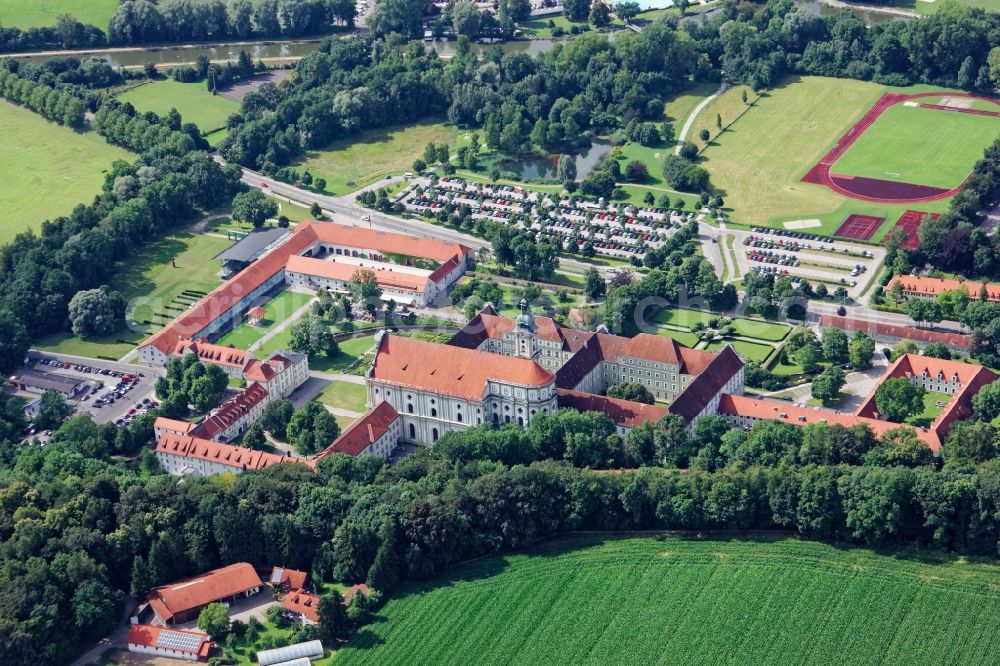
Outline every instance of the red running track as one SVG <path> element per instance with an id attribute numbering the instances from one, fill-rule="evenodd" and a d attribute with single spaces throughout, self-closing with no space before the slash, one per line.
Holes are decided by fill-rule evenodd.
<path id="1" fill-rule="evenodd" d="M 923 203 L 953 196 L 959 192 L 964 183 L 953 189 L 949 189 L 878 179 L 835 174 L 831 174 L 830 168 L 877 119 L 885 110 L 898 103 L 920 98 L 938 96 L 965 97 L 997 103 L 995 100 L 979 96 L 941 91 L 911 94 L 886 93 L 839 139 L 837 144 L 802 178 L 802 182 L 821 184 L 844 196 L 855 199 L 880 203 Z M 975 109 L 963 109 L 931 104 L 921 104 L 922 107 L 1000 117 L 1000 112 L 982 111 Z"/>

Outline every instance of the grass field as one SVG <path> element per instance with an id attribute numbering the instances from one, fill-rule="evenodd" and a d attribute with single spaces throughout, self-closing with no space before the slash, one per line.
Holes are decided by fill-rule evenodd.
<path id="1" fill-rule="evenodd" d="M 679 331 L 662 327 L 655 331 L 657 335 L 671 338 L 688 347 L 693 347 L 699 342 L 699 338 L 695 334 L 688 331 Z"/>
<path id="2" fill-rule="evenodd" d="M 953 396 L 940 392 L 928 391 L 924 394 L 923 407 L 922 412 L 907 419 L 906 422 L 916 426 L 929 427 L 936 416 L 945 408 L 937 406 L 938 401 L 942 403 L 946 406 L 952 400 Z"/>
<path id="3" fill-rule="evenodd" d="M 713 316 L 718 316 L 711 312 L 699 310 L 694 310 L 672 307 L 668 307 L 659 311 L 656 315 L 651 318 L 653 322 L 685 327 L 690 327 L 698 322 L 707 323 Z"/>
<path id="4" fill-rule="evenodd" d="M 994 630 L 1000 603 L 997 566 L 926 552 L 880 554 L 868 550 L 777 538 L 697 540 L 680 537 L 616 539 L 585 537 L 552 542 L 522 554 L 479 559 L 424 583 L 408 585 L 389 600 L 377 619 L 338 652 L 336 664 L 463 664 L 478 660 L 496 664 L 932 664 L 990 664 L 1000 652 L 1000 633 Z"/>
<path id="5" fill-rule="evenodd" d="M 345 370 L 373 347 L 374 341 L 374 334 L 367 336 L 338 342 L 340 351 L 336 357 L 330 358 L 323 356 L 310 357 L 310 369 L 322 372 L 341 372 Z M 291 329 L 290 325 L 262 345 L 257 351 L 258 357 L 264 357 L 274 351 L 289 348 Z"/>
<path id="6" fill-rule="evenodd" d="M 792 328 L 783 324 L 779 324 L 753 319 L 736 318 L 732 321 L 732 325 L 740 336 L 773 342 L 777 342 L 783 340 Z"/>
<path id="7" fill-rule="evenodd" d="M 208 134 L 225 126 L 226 120 L 230 115 L 239 111 L 240 104 L 220 95 L 213 95 L 207 90 L 205 82 L 181 83 L 168 78 L 140 85 L 118 96 L 120 100 L 129 102 L 141 112 L 151 111 L 163 116 L 175 107 L 180 114 L 184 122 L 194 122 L 203 134 Z"/>
<path id="8" fill-rule="evenodd" d="M 266 313 L 265 318 L 257 325 L 252 326 L 248 323 L 244 323 L 226 334 L 219 340 L 219 344 L 230 345 L 245 349 L 259 340 L 276 326 L 290 317 L 297 310 L 312 300 L 313 295 L 285 290 L 279 293 L 263 305 Z"/>
<path id="9" fill-rule="evenodd" d="M 665 115 L 674 125 L 675 131 L 679 132 L 687 118 L 697 105 L 718 89 L 718 85 L 714 83 L 702 83 L 679 95 L 665 104 Z"/>
<path id="10" fill-rule="evenodd" d="M 782 84 L 764 94 L 738 121 L 702 152 L 703 166 L 709 170 L 714 185 L 721 190 L 734 221 L 739 224 L 780 226 L 781 222 L 798 219 L 819 219 L 822 225 L 808 230 L 831 235 L 850 213 L 868 214 L 886 217 L 887 221 L 871 240 L 877 243 L 907 207 L 859 201 L 843 197 L 820 185 L 799 182 L 802 177 L 849 127 L 868 110 L 887 88 L 876 84 L 852 80 L 817 77 L 788 77 Z M 922 211 L 943 212 L 949 204 L 947 199 L 920 205 Z"/>
<path id="11" fill-rule="evenodd" d="M 316 398 L 320 403 L 336 408 L 359 413 L 364 413 L 367 400 L 366 385 L 336 380 L 329 383 Z"/>
<path id="12" fill-rule="evenodd" d="M 975 162 L 982 157 L 984 149 L 1000 134 L 1000 118 L 906 106 L 898 104 L 885 110 L 878 118 L 831 168 L 833 173 L 875 178 L 946 188 L 952 188 L 961 184 L 969 174 Z"/>
<path id="13" fill-rule="evenodd" d="M 44 220 L 69 214 L 75 205 L 89 202 L 101 189 L 105 173 L 116 159 L 132 161 L 135 156 L 120 148 L 109 145 L 95 132 L 78 133 L 45 120 L 29 110 L 0 99 L 0 142 L 3 146 L 4 163 L 0 167 L 0 206 L 6 222 L 0 226 L 0 243 L 9 242 L 19 232 L 39 228 Z"/>
<path id="14" fill-rule="evenodd" d="M 710 136 L 709 143 L 717 137 L 720 131 L 717 122 L 721 118 L 723 128 L 732 123 L 742 114 L 747 111 L 758 97 L 749 86 L 739 85 L 729 88 L 722 94 L 707 105 L 698 115 L 692 125 L 686 140 L 692 142 L 701 149 L 707 145 L 699 136 L 702 129 L 708 129 Z M 746 104 L 742 101 L 742 93 L 746 93 L 748 100 Z M 679 134 L 682 124 L 676 128 Z"/>
<path id="15" fill-rule="evenodd" d="M 215 274 L 220 266 L 211 258 L 231 244 L 224 239 L 181 232 L 170 236 L 140 249 L 120 266 L 112 286 L 122 292 L 129 301 L 127 320 L 130 326 L 137 322 L 142 326 L 155 330 L 178 315 L 192 302 L 197 299 L 193 292 L 208 292 L 220 284 L 222 280 Z M 149 334 L 130 328 L 106 338 L 82 339 L 69 333 L 57 333 L 41 340 L 34 346 L 42 350 L 90 357 L 121 358 Z M 176 267 L 171 266 L 171 260 L 175 261 Z"/>
<path id="16" fill-rule="evenodd" d="M 454 127 L 439 123 L 425 122 L 409 126 L 387 128 L 367 131 L 333 142 L 321 151 L 311 151 L 294 166 L 300 170 L 309 170 L 313 176 L 322 176 L 327 182 L 327 193 L 339 195 L 354 191 L 387 175 L 410 171 L 414 160 L 422 155 L 427 143 L 446 143 L 454 148 L 458 132 Z"/>
<path id="17" fill-rule="evenodd" d="M 738 354 L 743 357 L 745 361 L 755 361 L 763 364 L 774 350 L 772 346 L 739 340 L 728 340 L 726 341 L 716 341 L 707 345 L 706 350 L 715 352 L 719 351 L 727 344 L 731 345 Z"/>
<path id="18" fill-rule="evenodd" d="M 110 20 L 118 5 L 120 0 L 0 0 L 0 24 L 4 27 L 17 27 L 22 29 L 51 26 L 55 25 L 57 17 L 61 14 L 70 14 L 83 23 L 96 26 L 103 31 L 107 30 Z"/>

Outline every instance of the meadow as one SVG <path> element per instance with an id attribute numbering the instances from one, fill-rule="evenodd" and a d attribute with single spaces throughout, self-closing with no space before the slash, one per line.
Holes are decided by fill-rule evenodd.
<path id="1" fill-rule="evenodd" d="M 823 186 L 800 182 L 805 173 L 828 151 L 835 141 L 863 115 L 887 89 L 874 83 L 819 77 L 788 77 L 779 85 L 763 94 L 744 115 L 702 152 L 702 166 L 708 169 L 714 186 L 720 189 L 735 224 L 781 226 L 782 222 L 801 219 L 818 219 L 821 225 L 807 230 L 815 233 L 832 234 L 850 213 L 877 215 L 888 219 L 871 241 L 878 242 L 907 207 L 854 200 L 839 195 Z M 948 207 L 948 199 L 921 205 L 921 211 L 942 212 Z"/>
<path id="2" fill-rule="evenodd" d="M 388 175 L 401 174 L 412 169 L 412 164 L 415 159 L 422 156 L 425 146 L 431 142 L 438 144 L 447 143 L 454 150 L 458 132 L 456 128 L 437 122 L 424 122 L 402 127 L 393 127 L 366 131 L 333 142 L 320 151 L 309 151 L 305 158 L 293 166 L 300 171 L 308 170 L 315 177 L 322 177 L 327 181 L 327 194 L 340 195 L 355 191 Z"/>
<path id="3" fill-rule="evenodd" d="M 118 99 L 124 102 L 129 102 L 138 110 L 143 112 L 152 111 L 162 116 L 167 114 L 171 108 L 176 108 L 181 115 L 183 122 L 194 122 L 204 136 L 225 127 L 226 120 L 230 115 L 239 111 L 240 104 L 221 95 L 213 95 L 207 90 L 205 82 L 181 83 L 171 79 L 163 79 L 139 85 L 119 95 Z"/>
<path id="4" fill-rule="evenodd" d="M 984 150 L 1000 133 L 1000 118 L 914 107 L 897 104 L 885 110 L 870 128 L 866 130 L 830 169 L 834 173 L 882 179 L 951 189 L 961 184 L 969 174 L 975 162 L 982 157 Z"/>
<path id="5" fill-rule="evenodd" d="M 0 169 L 0 208 L 4 213 L 5 223 L 0 226 L 0 243 L 7 243 L 18 233 L 31 229 L 38 230 L 44 220 L 69 214 L 75 205 L 89 202 L 101 190 L 105 173 L 116 159 L 132 161 L 135 157 L 125 150 L 108 144 L 95 132 L 77 132 L 45 120 L 31 111 L 0 99 L 0 142 L 4 149 L 4 159 Z"/>
<path id="6" fill-rule="evenodd" d="M 7 27 L 17 27 L 22 29 L 51 26 L 55 25 L 57 17 L 62 14 L 70 14 L 83 23 L 96 26 L 103 31 L 107 30 L 111 18 L 119 4 L 119 0 L 0 0 L 0 25 Z"/>
<path id="7" fill-rule="evenodd" d="M 780 538 L 732 539 L 671 538 L 569 538 L 549 543 L 525 553 L 479 559 L 423 583 L 408 585 L 390 598 L 377 621 L 360 631 L 337 655 L 337 664 L 462 664 L 472 662 L 503 664 L 798 664 L 804 663 L 897 664 L 932 663 L 989 664 L 1000 651 L 1000 633 L 994 630 L 1000 602 L 997 566 L 926 552 L 877 553 L 869 550 Z"/>

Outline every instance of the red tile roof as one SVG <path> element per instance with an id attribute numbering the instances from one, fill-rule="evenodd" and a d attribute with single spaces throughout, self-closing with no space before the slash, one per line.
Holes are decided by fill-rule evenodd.
<path id="1" fill-rule="evenodd" d="M 384 435 L 399 416 L 398 412 L 386 401 L 382 401 L 352 424 L 329 446 L 317 455 L 316 460 L 334 453 L 344 453 L 351 456 L 358 456 L 368 447 Z"/>
<path id="2" fill-rule="evenodd" d="M 247 313 L 251 318 L 262 319 L 266 314 L 266 310 L 260 306 L 256 306 L 249 309 Z"/>
<path id="3" fill-rule="evenodd" d="M 370 593 L 369 587 L 363 583 L 353 585 L 344 592 L 342 596 L 345 604 L 349 603 L 352 598 L 359 592 L 366 595 Z"/>
<path id="4" fill-rule="evenodd" d="M 242 562 L 209 571 L 197 576 L 154 588 L 149 599 L 157 599 L 171 615 L 162 619 L 166 620 L 173 616 L 262 586 L 262 582 L 252 566 L 248 563 Z"/>
<path id="5" fill-rule="evenodd" d="M 513 332 L 516 326 L 514 319 L 498 315 L 492 306 L 487 306 L 447 342 L 449 345 L 475 349 L 487 339 L 502 339 L 505 335 Z M 565 327 L 551 318 L 543 316 L 534 316 L 536 327 L 536 335 L 539 339 L 551 342 L 561 342 L 563 351 L 575 351 L 583 346 L 595 333 Z"/>
<path id="6" fill-rule="evenodd" d="M 859 330 L 873 336 L 877 335 L 926 343 L 941 343 L 956 349 L 968 349 L 971 341 L 971 336 L 959 333 L 934 331 L 929 329 L 904 326 L 899 326 L 858 319 L 848 319 L 844 317 L 833 315 L 822 315 L 820 321 L 821 327 L 835 327 L 846 331 L 850 333 Z"/>
<path id="7" fill-rule="evenodd" d="M 543 387 L 553 383 L 555 377 L 533 360 L 498 356 L 494 354 L 415 339 L 384 334 L 381 339 L 370 376 L 376 380 L 476 401 L 483 399 L 490 380 L 531 387 Z"/>
<path id="8" fill-rule="evenodd" d="M 375 273 L 378 284 L 383 288 L 403 290 L 418 293 L 424 293 L 428 280 L 428 276 L 397 271 L 381 266 L 361 266 L 356 264 L 342 262 L 335 259 L 321 259 L 299 256 L 290 256 L 286 265 L 286 271 L 290 273 L 297 273 L 345 282 L 349 282 L 357 271 L 369 271 Z"/>
<path id="9" fill-rule="evenodd" d="M 203 338 L 199 340 L 182 340 L 177 343 L 173 355 L 180 357 L 189 352 L 194 353 L 200 361 L 220 365 L 242 368 L 247 362 L 250 355 L 248 351 L 229 346 L 213 344 Z"/>
<path id="10" fill-rule="evenodd" d="M 130 626 L 125 644 L 166 649 L 195 655 L 206 658 L 214 645 L 207 635 L 199 632 L 189 631 L 149 625 L 136 624 Z M 189 645 L 193 645 L 193 641 L 201 639 L 194 649 L 189 649 Z M 187 639 L 188 636 L 192 642 L 188 644 L 188 640 L 177 640 L 177 638 Z"/>
<path id="11" fill-rule="evenodd" d="M 318 610 L 318 606 L 320 599 L 319 595 L 313 594 L 297 589 L 285 596 L 281 603 L 282 609 L 292 612 L 302 614 L 314 623 L 319 623 Z"/>
<path id="12" fill-rule="evenodd" d="M 762 420 L 777 420 L 801 426 L 814 423 L 838 424 L 847 427 L 861 424 L 866 425 L 878 436 L 884 435 L 887 431 L 901 427 L 908 427 L 895 423 L 819 408 L 800 407 L 788 402 L 728 394 L 723 394 L 719 404 L 718 411 L 720 415 L 744 416 Z M 940 450 L 941 440 L 936 433 L 927 429 L 914 427 L 917 436 L 935 451 Z"/>
<path id="13" fill-rule="evenodd" d="M 958 280 L 907 275 L 897 275 L 892 278 L 885 288 L 889 291 L 896 282 L 901 284 L 904 292 L 909 292 L 927 295 L 936 295 L 946 291 L 951 291 L 959 289 L 963 289 L 968 292 L 971 298 L 978 299 L 982 288 L 986 287 L 989 301 L 1000 301 L 1000 283 L 991 283 L 963 280 Z"/>
<path id="14" fill-rule="evenodd" d="M 444 263 L 456 255 L 465 256 L 470 250 L 467 246 L 433 239 L 372 230 L 329 222 L 305 221 L 296 226 L 293 233 L 283 242 L 269 251 L 205 297 L 144 342 L 141 346 L 153 345 L 164 354 L 171 354 L 179 341 L 196 337 L 213 321 L 228 311 L 249 294 L 284 269 L 289 258 L 298 255 L 320 241 L 349 247 L 430 259 Z"/>
<path id="15" fill-rule="evenodd" d="M 255 407 L 267 398 L 269 392 L 259 383 L 255 381 L 222 404 L 216 412 L 199 423 L 195 433 L 200 437 L 210 439 L 215 437 L 226 430 L 241 419 Z"/>
<path id="16" fill-rule="evenodd" d="M 272 585 L 281 585 L 288 584 L 290 589 L 297 590 L 304 587 L 307 576 L 306 572 L 283 567 L 274 566 L 267 582 Z"/>
<path id="17" fill-rule="evenodd" d="M 699 416 L 732 378 L 743 368 L 743 361 L 730 345 L 726 345 L 718 353 L 700 352 L 698 357 L 691 355 L 692 362 L 686 365 L 686 372 L 696 377 L 672 400 L 668 408 L 670 413 L 682 416 L 688 422 Z M 695 352 L 698 350 L 683 348 L 681 352 Z M 709 362 L 702 368 L 702 364 L 707 357 Z"/>
<path id="18" fill-rule="evenodd" d="M 246 448 L 202 438 L 170 433 L 165 433 L 159 439 L 154 448 L 156 452 L 213 462 L 236 468 L 252 470 L 286 462 L 296 462 L 294 458 Z"/>
<path id="19" fill-rule="evenodd" d="M 197 424 L 181 420 L 158 416 L 154 422 L 154 431 L 162 430 L 179 434 L 187 434 L 193 431 L 197 426 Z"/>
<path id="20" fill-rule="evenodd" d="M 627 428 L 636 427 L 647 421 L 655 421 L 668 414 L 668 410 L 662 407 L 567 389 L 557 389 L 559 408 L 571 408 L 580 411 L 595 411 L 604 413 L 618 425 Z"/>

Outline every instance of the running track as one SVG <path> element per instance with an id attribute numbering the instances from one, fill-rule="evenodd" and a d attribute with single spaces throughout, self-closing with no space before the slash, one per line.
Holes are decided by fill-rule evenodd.
<path id="1" fill-rule="evenodd" d="M 964 183 L 950 190 L 914 184 L 867 178 L 857 178 L 829 173 L 831 167 L 878 118 L 885 110 L 898 103 L 926 97 L 966 97 L 996 103 L 995 100 L 974 95 L 940 91 L 911 94 L 886 93 L 841 137 L 836 145 L 802 178 L 802 182 L 821 184 L 842 195 L 854 199 L 882 203 L 923 203 L 953 196 L 959 192 Z M 1000 112 L 956 108 L 933 104 L 920 104 L 921 107 L 948 111 L 1000 117 Z M 856 182 L 856 188 L 848 187 Z M 879 194 L 874 194 L 880 190 L 885 190 Z"/>

